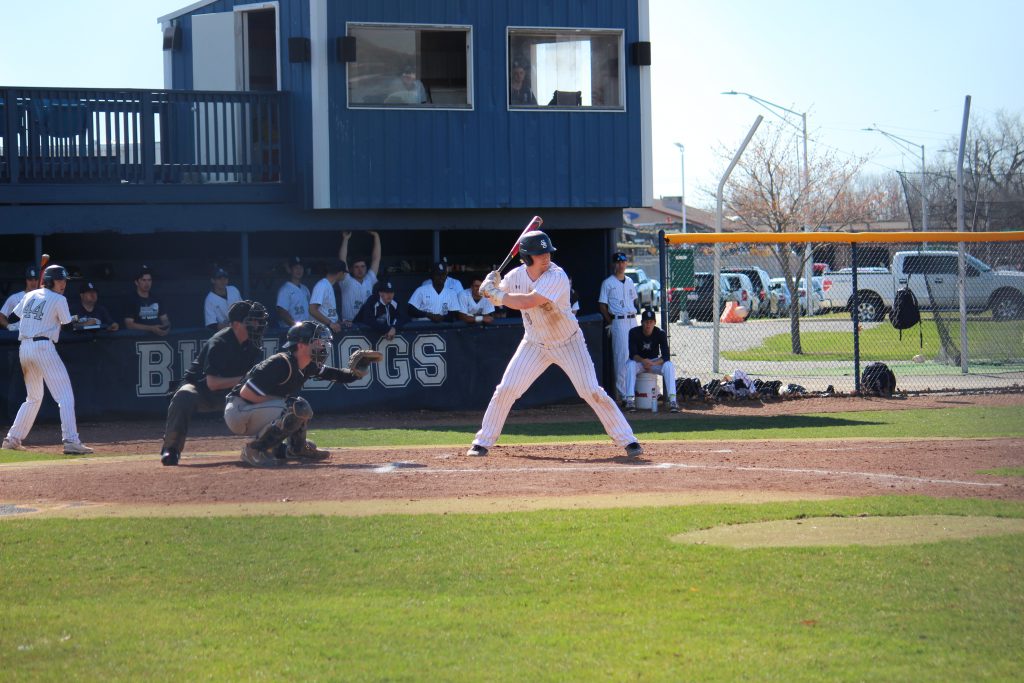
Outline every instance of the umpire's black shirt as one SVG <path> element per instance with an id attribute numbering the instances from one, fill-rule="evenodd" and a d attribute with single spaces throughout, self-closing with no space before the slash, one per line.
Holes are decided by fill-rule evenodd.
<path id="1" fill-rule="evenodd" d="M 204 378 L 208 375 L 225 378 L 243 376 L 257 363 L 261 360 L 263 355 L 262 348 L 254 345 L 249 338 L 240 344 L 231 326 L 214 333 L 204 344 L 199 354 L 193 361 L 189 369 L 185 374 L 185 380 L 191 384 L 205 386 Z"/>

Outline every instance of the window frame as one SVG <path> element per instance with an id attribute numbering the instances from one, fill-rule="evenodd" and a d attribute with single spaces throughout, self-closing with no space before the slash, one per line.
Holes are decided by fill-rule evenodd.
<path id="1" fill-rule="evenodd" d="M 353 103 L 350 98 L 350 63 L 346 63 L 343 85 L 346 98 L 346 108 L 350 110 L 407 111 L 475 111 L 474 74 L 474 53 L 473 24 L 450 24 L 350 21 L 345 23 L 346 36 L 351 35 L 351 28 L 377 28 L 446 30 L 463 32 L 466 36 L 466 95 L 467 103 L 463 105 L 412 104 Z"/>
<path id="2" fill-rule="evenodd" d="M 540 112 L 627 113 L 626 65 L 625 56 L 626 31 L 622 28 L 529 26 L 507 26 L 505 33 L 505 99 L 507 112 Z M 569 106 L 547 105 L 531 105 L 513 105 L 509 100 L 512 58 L 510 46 L 511 37 L 517 32 L 524 32 L 556 35 L 560 33 L 579 33 L 591 36 L 598 35 L 618 37 L 618 54 L 619 72 L 618 76 L 619 106 Z M 538 96 L 534 91 L 534 97 Z"/>

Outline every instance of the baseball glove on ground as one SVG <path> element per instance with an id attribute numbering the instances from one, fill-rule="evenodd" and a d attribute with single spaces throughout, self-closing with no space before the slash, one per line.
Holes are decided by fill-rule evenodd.
<path id="1" fill-rule="evenodd" d="M 377 351 L 366 349 L 360 349 L 351 354 L 348 365 L 349 370 L 360 377 L 364 377 L 367 373 L 371 363 L 378 362 L 383 359 L 383 354 Z"/>

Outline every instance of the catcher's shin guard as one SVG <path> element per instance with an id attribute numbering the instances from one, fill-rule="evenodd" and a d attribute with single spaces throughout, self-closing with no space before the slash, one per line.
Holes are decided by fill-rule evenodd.
<path id="1" fill-rule="evenodd" d="M 323 460 L 330 456 L 329 451 L 317 449 L 316 444 L 306 439 L 306 429 L 301 429 L 293 433 L 288 438 L 287 458 L 306 460 Z"/>
<path id="2" fill-rule="evenodd" d="M 255 439 L 247 444 L 247 447 L 258 451 L 270 453 L 290 435 L 280 427 L 276 421 L 265 427 Z"/>

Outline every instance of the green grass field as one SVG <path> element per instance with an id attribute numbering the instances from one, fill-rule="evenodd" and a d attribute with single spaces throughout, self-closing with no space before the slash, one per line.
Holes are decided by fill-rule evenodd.
<path id="1" fill-rule="evenodd" d="M 910 498 L 875 498 L 824 502 L 541 512 L 481 515 L 195 519 L 8 520 L 0 524 L 0 605 L 0 670 L 5 681 L 38 680 L 627 680 L 934 681 L 1019 679 L 1024 662 L 1020 633 L 1024 632 L 1024 534 L 907 546 L 737 550 L 671 543 L 674 534 L 716 525 L 807 516 L 928 514 L 1024 516 L 1021 504 Z"/>
<path id="2" fill-rule="evenodd" d="M 882 681 L 1019 680 L 1024 669 L 1024 534 L 901 546 L 734 549 L 673 543 L 676 534 L 726 524 L 826 516 L 943 514 L 1024 518 L 1024 503 L 881 496 L 831 501 L 470 514 L 213 518 L 34 519 L 29 517 L 0 519 L 0 681 L 358 680 L 501 681 L 681 680 Z M 958 408 L 758 417 L 691 417 L 633 421 L 643 439 L 995 436 L 1024 435 L 1023 407 Z M 465 445 L 476 424 L 432 429 L 319 431 L 314 437 L 328 445 Z M 601 439 L 595 423 L 509 425 L 504 443 Z M 991 475 L 1020 476 L 1021 468 L 991 471 Z M 26 454 L 3 451 L 4 462 Z"/>
<path id="3" fill-rule="evenodd" d="M 740 351 L 724 351 L 721 355 L 730 360 L 798 361 L 803 360 L 836 361 L 853 361 L 853 339 L 852 328 L 840 331 L 801 331 L 801 342 L 804 355 L 794 355 L 791 351 L 791 339 L 788 332 L 767 337 L 760 346 Z M 861 332 L 859 344 L 862 358 L 909 361 L 917 354 L 921 354 L 927 359 L 937 358 L 941 348 L 937 325 L 929 316 L 922 322 L 923 349 L 917 327 L 903 332 L 901 341 L 899 332 L 887 323 Z M 977 362 L 995 363 L 1006 362 L 1020 362 L 1024 355 L 1024 320 L 1006 321 L 975 320 L 967 323 L 971 359 Z M 959 324 L 955 319 L 947 325 L 955 343 L 959 347 Z"/>

